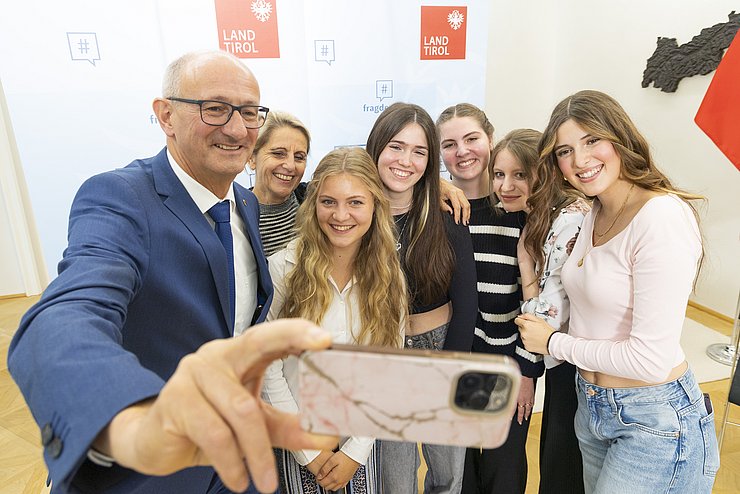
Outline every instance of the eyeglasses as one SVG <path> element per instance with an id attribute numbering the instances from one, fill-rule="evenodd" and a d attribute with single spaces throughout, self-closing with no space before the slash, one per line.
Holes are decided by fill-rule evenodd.
<path id="1" fill-rule="evenodd" d="M 199 105 L 201 120 L 206 124 L 212 126 L 223 126 L 229 122 L 234 112 L 238 112 L 240 115 L 246 128 L 255 129 L 261 128 L 264 124 L 270 108 L 256 105 L 246 105 L 236 106 L 226 102 L 214 100 L 197 100 L 173 97 L 169 97 L 168 100 L 190 104 Z"/>

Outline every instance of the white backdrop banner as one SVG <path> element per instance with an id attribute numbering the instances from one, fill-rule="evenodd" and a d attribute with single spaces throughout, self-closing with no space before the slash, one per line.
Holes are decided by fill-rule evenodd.
<path id="1" fill-rule="evenodd" d="M 295 114 L 309 127 L 313 139 L 306 179 L 326 152 L 338 146 L 363 145 L 376 116 L 394 101 L 416 102 L 435 118 L 447 106 L 464 101 L 484 107 L 488 6 L 487 0 L 418 1 L 376 0 L 130 0 L 126 2 L 26 0 L 5 6 L 0 22 L 0 71 L 42 245 L 52 278 L 66 242 L 67 216 L 74 194 L 82 181 L 91 175 L 128 164 L 131 160 L 155 155 L 165 141 L 151 108 L 151 100 L 160 93 L 162 71 L 171 60 L 188 51 L 219 48 L 239 56 L 253 70 L 261 86 L 262 105 Z M 249 187 L 253 178 L 245 173 L 236 180 Z"/>

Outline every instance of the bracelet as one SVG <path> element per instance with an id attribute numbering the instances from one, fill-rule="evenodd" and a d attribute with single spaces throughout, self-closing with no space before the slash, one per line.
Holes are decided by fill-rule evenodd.
<path id="1" fill-rule="evenodd" d="M 558 333 L 558 331 L 553 331 L 549 336 L 546 342 L 546 349 L 548 354 L 551 355 L 549 348 L 549 344 L 551 339 L 554 334 Z"/>
<path id="2" fill-rule="evenodd" d="M 115 459 L 100 452 L 91 447 L 87 452 L 87 458 L 93 463 L 99 466 L 110 468 L 114 465 Z"/>

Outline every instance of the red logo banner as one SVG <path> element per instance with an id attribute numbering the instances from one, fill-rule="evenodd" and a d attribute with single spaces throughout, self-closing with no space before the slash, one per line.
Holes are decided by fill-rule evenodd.
<path id="1" fill-rule="evenodd" d="M 466 59 L 467 6 L 421 6 L 421 27 L 420 60 L 441 60 Z"/>
<path id="2" fill-rule="evenodd" d="M 280 58 L 277 16 L 277 0 L 215 0 L 216 15 L 219 43 L 221 49 L 240 58 Z"/>
<path id="3" fill-rule="evenodd" d="M 734 165 L 740 171 L 740 105 L 740 43 L 740 32 L 737 33 L 723 57 L 715 73 L 695 118 L 696 124 L 703 130 Z"/>

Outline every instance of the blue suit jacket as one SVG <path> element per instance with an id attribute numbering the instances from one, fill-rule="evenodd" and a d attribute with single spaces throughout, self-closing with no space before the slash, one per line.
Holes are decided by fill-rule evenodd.
<path id="1" fill-rule="evenodd" d="M 67 249 L 59 266 L 59 275 L 49 286 L 38 303 L 25 315 L 9 349 L 9 368 L 41 429 L 44 454 L 55 492 L 207 493 L 215 475 L 211 468 L 191 468 L 166 477 L 147 477 L 120 467 L 100 468 L 85 459 L 90 443 L 122 408 L 156 395 L 175 370 L 180 359 L 210 340 L 232 337 L 226 253 L 214 231 L 172 170 L 164 148 L 156 157 L 132 162 L 127 167 L 95 176 L 84 183 L 75 198 L 70 215 Z M 258 306 L 254 322 L 264 321 L 272 298 L 272 286 L 258 231 L 259 208 L 254 194 L 234 183 L 237 207 L 245 223 L 257 264 L 259 281 Z"/>

